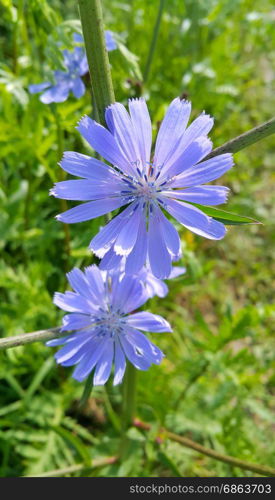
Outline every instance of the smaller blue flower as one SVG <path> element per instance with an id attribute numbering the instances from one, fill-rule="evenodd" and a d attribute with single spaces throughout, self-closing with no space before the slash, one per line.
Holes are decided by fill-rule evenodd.
<path id="1" fill-rule="evenodd" d="M 68 97 L 71 91 L 76 98 L 82 97 L 85 92 L 85 86 L 81 78 L 88 70 L 88 65 L 86 55 L 84 49 L 80 47 L 75 47 L 73 51 L 63 50 L 63 63 L 67 70 L 68 71 L 62 71 L 58 70 L 54 71 L 54 83 L 50 82 L 46 82 L 39 84 L 30 85 L 29 88 L 30 93 L 36 93 L 44 91 L 39 98 L 43 103 L 48 104 L 54 102 L 64 102 Z"/>
<path id="2" fill-rule="evenodd" d="M 145 311 L 132 313 L 146 302 L 148 295 L 141 280 L 136 277 L 114 272 L 101 271 L 94 264 L 83 271 L 75 268 L 66 275 L 74 292 L 56 293 L 54 297 L 54 303 L 63 310 L 69 312 L 63 319 L 62 331 L 75 331 L 64 338 L 58 338 L 47 342 L 48 346 L 63 346 L 55 355 L 56 362 L 64 366 L 76 366 L 72 376 L 78 381 L 82 381 L 94 370 L 93 385 L 103 385 L 109 379 L 114 361 L 114 385 L 121 383 L 125 372 L 127 358 L 138 370 L 146 370 L 153 364 L 159 364 L 164 356 L 161 350 L 152 343 L 148 339 L 140 330 L 155 332 L 172 332 L 171 328 L 168 322 L 160 316 Z"/>
<path id="3" fill-rule="evenodd" d="M 84 75 L 88 72 L 88 63 L 84 47 L 76 46 L 73 51 L 63 50 L 63 64 L 66 69 L 66 71 L 57 70 L 53 72 L 53 77 L 54 83 L 49 81 L 38 84 L 29 85 L 29 92 L 33 94 L 43 92 L 40 97 L 40 99 L 43 103 L 48 104 L 54 102 L 65 102 L 67 99 L 71 91 L 76 98 L 81 98 L 85 92 L 85 86 L 81 78 Z M 105 32 L 106 46 L 108 51 L 111 51 L 117 48 L 117 45 L 110 30 Z M 73 37 L 75 43 L 83 43 L 83 37 L 75 32 Z"/>

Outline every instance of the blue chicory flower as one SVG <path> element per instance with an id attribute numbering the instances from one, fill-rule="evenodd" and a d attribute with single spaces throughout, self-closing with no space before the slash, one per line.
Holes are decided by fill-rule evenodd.
<path id="1" fill-rule="evenodd" d="M 81 47 L 75 47 L 73 51 L 64 50 L 63 53 L 64 61 L 64 65 L 67 71 L 62 71 L 58 70 L 54 71 L 54 84 L 48 81 L 40 84 L 29 85 L 29 89 L 30 93 L 37 93 L 43 91 L 45 91 L 41 94 L 40 99 L 43 103 L 48 104 L 54 102 L 63 102 L 69 97 L 70 90 L 77 99 L 83 96 L 85 92 L 85 86 L 81 78 L 88 70 L 88 65 L 86 55 L 84 49 Z"/>
<path id="2" fill-rule="evenodd" d="M 49 81 L 38 84 L 29 85 L 29 92 L 34 94 L 36 93 L 43 92 L 40 97 L 40 99 L 43 103 L 48 104 L 54 102 L 65 102 L 67 99 L 71 91 L 76 98 L 81 98 L 85 92 L 85 86 L 81 78 L 84 75 L 88 72 L 88 63 L 85 51 L 83 47 L 75 47 L 73 51 L 63 50 L 63 64 L 66 69 L 66 71 L 55 70 L 53 74 L 54 83 Z M 111 31 L 105 31 L 106 46 L 108 51 L 115 50 L 117 46 Z M 74 41 L 78 43 L 83 43 L 83 37 L 75 32 L 74 37 Z"/>
<path id="3" fill-rule="evenodd" d="M 168 322 L 160 316 L 144 311 L 131 313 L 145 303 L 148 297 L 142 282 L 138 278 L 127 275 L 122 276 L 120 272 L 110 274 L 104 271 L 100 271 L 96 265 L 85 268 L 84 272 L 76 268 L 67 274 L 69 282 L 74 291 L 54 294 L 54 303 L 62 309 L 69 312 L 63 319 L 62 331 L 75 331 L 64 338 L 58 338 L 47 342 L 48 346 L 63 346 L 55 355 L 57 363 L 66 366 L 77 365 L 72 376 L 79 381 L 83 381 L 95 368 L 93 381 L 95 386 L 105 384 L 111 373 L 114 360 L 114 385 L 121 383 L 126 367 L 126 358 L 139 370 L 146 370 L 153 364 L 159 364 L 164 356 L 161 350 L 153 344 L 147 338 L 140 330 L 155 332 L 172 332 L 171 328 Z"/>
<path id="4" fill-rule="evenodd" d="M 121 103 L 114 103 L 106 109 L 105 118 L 109 130 L 87 116 L 82 118 L 77 128 L 93 149 L 114 166 L 114 168 L 97 159 L 75 152 L 65 152 L 60 166 L 67 172 L 84 179 L 78 180 L 70 180 L 57 183 L 51 191 L 54 196 L 61 199 L 78 200 L 86 202 L 57 216 L 58 220 L 68 223 L 75 223 L 95 218 L 126 205 L 128 207 L 109 222 L 91 241 L 90 248 L 101 260 L 101 269 L 117 268 L 124 256 L 126 260 L 125 271 L 129 274 L 134 274 L 140 271 L 147 259 L 154 276 L 161 279 L 168 278 L 171 272 L 171 262 L 180 259 L 180 240 L 177 230 L 164 214 L 164 210 L 185 227 L 195 233 L 210 239 L 218 240 L 224 237 L 226 229 L 222 223 L 208 216 L 192 204 L 217 205 L 225 202 L 229 191 L 228 187 L 205 184 L 218 178 L 233 166 L 232 154 L 227 153 L 202 161 L 212 150 L 212 143 L 207 136 L 213 125 L 213 118 L 204 113 L 197 118 L 187 127 L 191 109 L 191 103 L 176 98 L 170 105 L 158 133 L 153 161 L 151 161 L 152 125 L 145 100 L 142 98 L 129 100 L 129 114 Z"/>

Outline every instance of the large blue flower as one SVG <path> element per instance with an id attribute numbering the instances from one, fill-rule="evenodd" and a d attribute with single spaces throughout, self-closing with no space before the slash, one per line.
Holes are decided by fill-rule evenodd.
<path id="1" fill-rule="evenodd" d="M 128 207 L 109 222 L 91 241 L 90 248 L 102 260 L 101 268 L 117 267 L 123 257 L 126 257 L 126 273 L 135 274 L 142 268 L 147 258 L 153 274 L 159 278 L 168 278 L 171 272 L 171 263 L 180 257 L 180 238 L 174 226 L 162 212 L 167 212 L 186 228 L 201 236 L 216 240 L 222 239 L 226 232 L 224 224 L 208 216 L 192 204 L 217 205 L 225 202 L 229 191 L 227 187 L 205 184 L 218 178 L 233 166 L 232 154 L 223 154 L 202 162 L 204 157 L 210 153 L 213 145 L 207 136 L 213 125 L 213 118 L 203 113 L 187 127 L 191 109 L 191 103 L 176 98 L 170 105 L 158 133 L 153 161 L 151 159 L 152 127 L 145 99 L 129 100 L 129 115 L 124 106 L 116 102 L 107 108 L 105 116 L 108 130 L 85 115 L 80 122 L 77 128 L 82 135 L 95 150 L 115 167 L 111 167 L 94 158 L 75 152 L 65 152 L 61 166 L 67 173 L 84 178 L 80 180 L 70 180 L 57 183 L 50 193 L 57 197 L 70 200 L 78 200 L 87 202 L 57 216 L 58 220 L 68 223 L 74 223 L 89 220 L 126 205 Z"/>
<path id="2" fill-rule="evenodd" d="M 54 71 L 53 76 L 54 83 L 49 81 L 38 84 L 29 85 L 29 93 L 36 93 L 43 92 L 40 97 L 40 99 L 43 103 L 48 104 L 54 102 L 64 102 L 68 97 L 71 91 L 76 98 L 81 98 L 85 92 L 85 86 L 81 78 L 84 75 L 88 72 L 88 63 L 84 47 L 76 46 L 73 51 L 63 50 L 63 64 L 67 71 L 62 71 L 58 70 Z M 117 48 L 117 46 L 111 31 L 105 31 L 105 37 L 107 50 L 111 51 Z M 83 43 L 83 37 L 75 32 L 74 37 L 74 41 L 77 43 Z"/>
<path id="3" fill-rule="evenodd" d="M 169 323 L 160 316 L 147 312 L 136 312 L 129 314 L 144 304 L 148 297 L 143 284 L 138 278 L 126 275 L 122 276 L 120 272 L 111 274 L 100 270 L 94 265 L 87 268 L 83 272 L 76 268 L 66 275 L 74 292 L 56 293 L 54 297 L 54 303 L 62 309 L 69 312 L 63 319 L 63 331 L 76 331 L 65 337 L 46 342 L 48 346 L 64 345 L 55 355 L 57 363 L 66 366 L 77 365 L 72 376 L 79 381 L 84 380 L 94 368 L 94 385 L 100 385 L 105 384 L 110 375 L 114 359 L 114 386 L 122 381 L 126 366 L 126 357 L 137 369 L 146 370 L 153 364 L 159 364 L 163 358 L 163 354 L 160 349 L 150 342 L 140 330 L 156 332 L 172 332 Z"/>

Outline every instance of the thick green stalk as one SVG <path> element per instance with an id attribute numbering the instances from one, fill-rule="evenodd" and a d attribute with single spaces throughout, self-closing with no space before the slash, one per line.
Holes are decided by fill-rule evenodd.
<path id="1" fill-rule="evenodd" d="M 100 123 L 105 124 L 104 116 L 106 107 L 115 101 L 114 93 L 111 75 L 109 60 L 105 42 L 105 36 L 102 11 L 101 0 L 79 0 L 79 8 L 83 34 L 88 62 L 92 86 L 92 94 L 96 107 Z M 135 395 L 135 383 L 134 374 L 132 371 L 133 367 L 128 367 L 126 377 L 126 390 L 123 395 L 123 403 L 122 426 L 124 430 L 124 435 L 133 416 Z M 89 385 L 86 392 L 88 393 Z"/>
<path id="2" fill-rule="evenodd" d="M 106 48 L 102 9 L 100 0 L 79 0 L 79 8 L 85 45 L 93 91 L 100 121 L 104 125 L 104 120 L 105 108 L 115 101 L 114 91 L 113 88 L 108 53 Z"/>
<path id="3" fill-rule="evenodd" d="M 221 154 L 230 152 L 235 153 L 263 139 L 274 133 L 275 133 L 275 118 L 274 118 L 254 128 L 227 142 L 221 146 L 213 150 L 204 160 L 208 159 Z"/>
<path id="4" fill-rule="evenodd" d="M 161 21 L 164 8 L 165 0 L 160 0 L 159 3 L 159 7 L 157 16 L 156 21 L 154 26 L 152 38 L 150 46 L 146 63 L 145 68 L 143 74 L 143 83 L 146 83 L 148 79 L 151 67 L 152 62 L 156 47 Z"/>

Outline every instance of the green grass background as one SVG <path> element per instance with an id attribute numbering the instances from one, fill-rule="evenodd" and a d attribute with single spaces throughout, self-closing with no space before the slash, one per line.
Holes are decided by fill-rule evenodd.
<path id="1" fill-rule="evenodd" d="M 275 467 L 274 428 L 274 336 L 274 305 L 272 301 L 274 270 L 274 138 L 271 137 L 235 155 L 236 166 L 221 181 L 232 189 L 227 210 L 257 218 L 263 225 L 230 228 L 225 239 L 219 242 L 208 241 L 180 228 L 183 245 L 183 263 L 187 268 L 187 275 L 169 283 L 171 293 L 163 300 L 155 298 L 148 303 L 148 310 L 161 314 L 170 321 L 174 329 L 173 334 L 152 334 L 151 338 L 167 355 L 162 365 L 138 374 L 138 416 L 153 425 L 149 434 L 130 428 L 130 449 L 123 463 L 111 465 L 85 474 L 107 476 L 250 476 L 254 474 L 216 461 L 169 441 L 155 443 L 156 428 L 162 425 L 216 450 L 244 460 Z M 77 2 L 53 0 L 1 0 L 0 35 L 0 150 L 1 172 L 0 203 L 1 234 L 0 241 L 0 281 L 1 337 L 57 326 L 62 316 L 52 302 L 53 291 L 66 289 L 65 269 L 88 265 L 93 261 L 86 247 L 103 220 L 96 220 L 70 227 L 71 255 L 65 253 L 64 228 L 53 216 L 61 210 L 60 201 L 48 196 L 49 189 L 61 174 L 57 163 L 63 150 L 89 151 L 74 127 L 83 114 L 91 112 L 89 93 L 79 100 L 72 98 L 56 106 L 46 106 L 27 92 L 28 85 L 46 80 L 48 71 L 61 65 L 57 41 L 64 47 L 71 48 L 71 35 L 79 27 Z M 184 0 L 168 0 L 166 4 L 155 55 L 144 94 L 148 100 L 155 132 L 168 104 L 175 96 L 184 94 L 193 102 L 193 118 L 203 110 L 215 116 L 215 126 L 211 136 L 215 147 L 272 117 L 275 99 L 272 84 L 274 65 L 274 8 L 272 0 Z M 113 411 L 120 421 L 121 390 L 108 384 L 106 388 L 95 388 L 86 408 L 79 412 L 77 404 L 84 387 L 70 378 L 70 369 L 55 366 L 52 349 L 40 343 L 0 352 L 0 476 L 16 476 L 41 473 L 117 453 L 119 437 Z M 157 0 L 103 1 L 106 27 L 119 34 L 130 52 L 113 51 L 110 55 L 116 98 L 123 103 L 140 93 L 140 75 L 145 65 L 158 6 Z"/>

